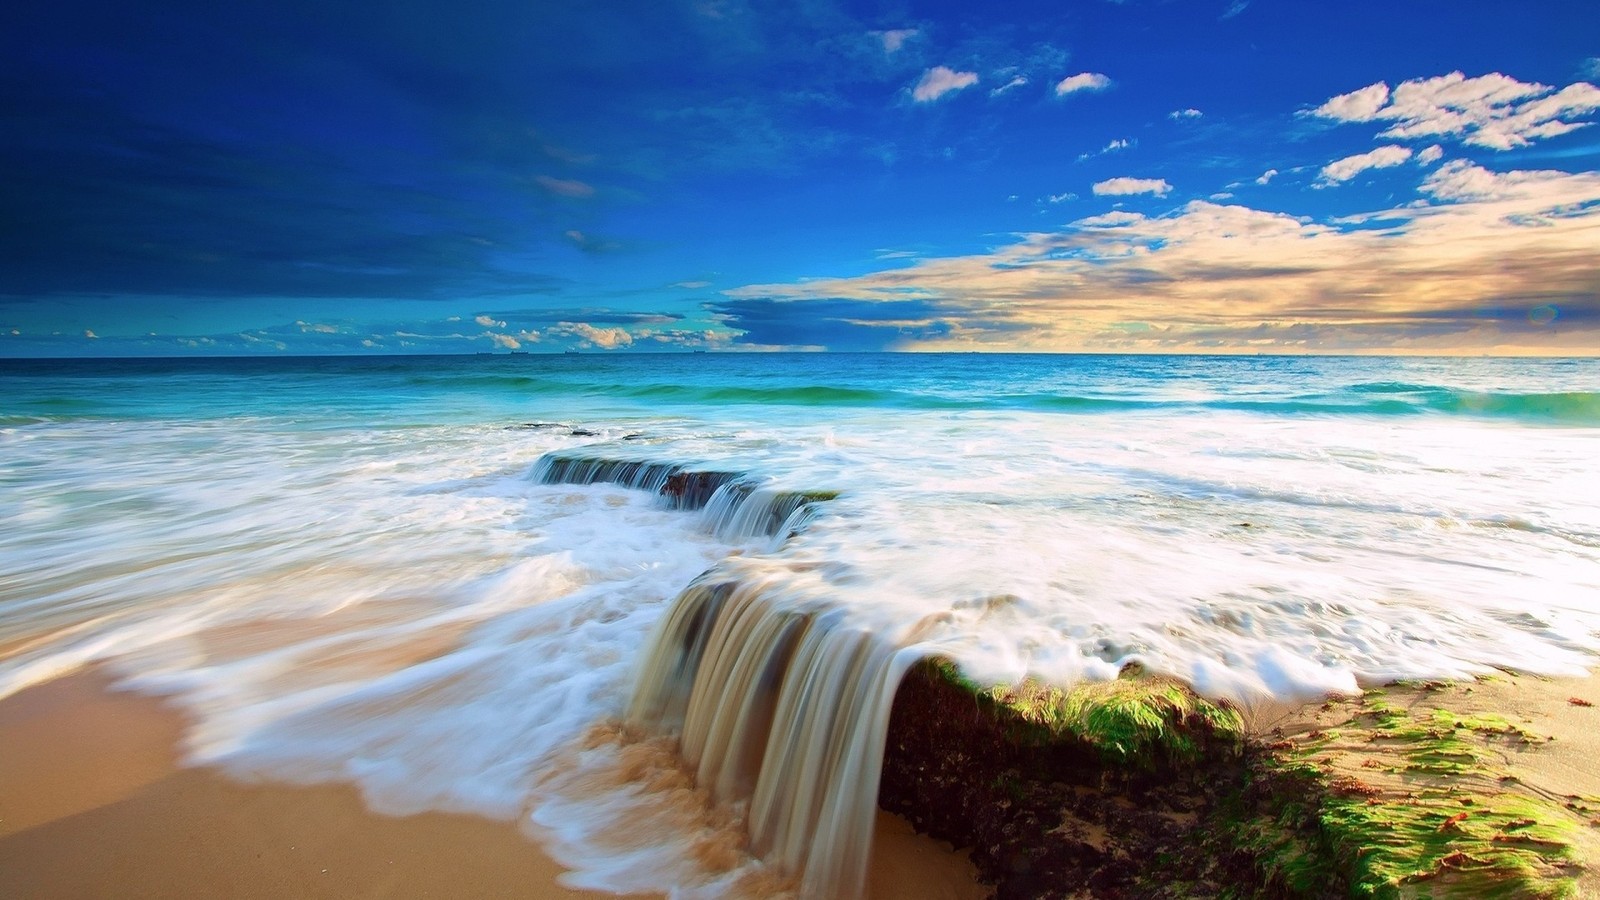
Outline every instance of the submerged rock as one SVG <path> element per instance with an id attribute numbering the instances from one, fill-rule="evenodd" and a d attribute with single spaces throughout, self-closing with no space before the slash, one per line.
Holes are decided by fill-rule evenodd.
<path id="1" fill-rule="evenodd" d="M 578 437 L 589 437 L 600 436 L 600 432 L 573 426 L 562 423 L 536 422 L 526 422 L 506 426 L 506 430 L 555 431 L 564 431 L 571 436 Z"/>
<path id="2" fill-rule="evenodd" d="M 668 499 L 672 507 L 684 509 L 700 509 L 705 507 L 718 490 L 747 476 L 735 472 L 679 470 L 670 475 L 660 489 L 660 494 Z"/>
<path id="3" fill-rule="evenodd" d="M 545 454 L 534 467 L 534 479 L 545 484 L 583 484 L 610 483 L 655 493 L 671 508 L 694 511 L 703 510 L 707 529 L 723 537 L 734 539 L 756 536 L 770 537 L 793 534 L 802 527 L 820 504 L 838 497 L 838 492 L 776 490 L 763 486 L 758 478 L 738 471 L 696 468 L 678 463 L 588 455 L 578 450 Z"/>

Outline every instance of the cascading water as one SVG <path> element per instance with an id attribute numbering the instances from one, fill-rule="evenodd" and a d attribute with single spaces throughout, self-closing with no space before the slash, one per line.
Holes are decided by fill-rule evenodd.
<path id="1" fill-rule="evenodd" d="M 919 628 L 888 635 L 849 622 L 844 611 L 820 598 L 803 572 L 784 571 L 788 577 L 777 578 L 758 561 L 730 561 L 686 588 L 652 636 L 628 714 L 629 725 L 679 736 L 682 756 L 696 772 L 697 784 L 722 804 L 745 805 L 751 850 L 782 870 L 800 875 L 804 896 L 854 898 L 862 893 L 871 842 L 879 778 L 890 709 L 902 676 L 925 652 L 913 645 Z"/>
<path id="2" fill-rule="evenodd" d="M 672 463 L 640 460 L 623 460 L 574 454 L 547 454 L 537 463 L 532 478 L 544 484 L 580 484 L 613 483 L 657 494 L 671 508 L 701 511 L 706 530 L 725 540 L 786 536 L 796 533 L 814 513 L 816 505 L 836 496 L 831 492 L 775 489 L 746 474 L 736 472 L 700 470 Z"/>
<path id="3" fill-rule="evenodd" d="M 756 559 L 734 559 L 706 573 L 678 596 L 650 639 L 627 716 L 630 727 L 678 738 L 680 755 L 696 774 L 696 784 L 718 803 L 743 809 L 751 851 L 782 871 L 799 876 L 806 897 L 853 898 L 862 894 L 873 833 L 877 792 L 890 709 L 903 674 L 926 653 L 913 646 L 920 627 L 889 634 L 850 620 L 811 572 Z M 550 454 L 539 463 L 534 476 L 545 483 L 617 483 L 657 493 L 674 508 L 702 510 L 704 527 L 723 538 L 786 537 L 798 531 L 831 493 L 774 490 L 740 473 L 695 470 L 673 464 Z"/>

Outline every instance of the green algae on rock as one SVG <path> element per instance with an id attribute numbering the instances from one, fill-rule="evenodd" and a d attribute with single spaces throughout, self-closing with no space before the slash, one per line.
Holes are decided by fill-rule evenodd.
<path id="1" fill-rule="evenodd" d="M 1233 706 L 1208 701 L 1173 679 L 1134 676 L 1101 682 L 1087 682 L 1065 689 L 1030 680 L 1015 686 L 998 686 L 983 690 L 963 677 L 953 664 L 941 660 L 932 664 L 942 677 L 974 692 L 980 702 L 991 704 L 993 715 L 1010 716 L 1039 730 L 1034 739 L 1071 740 L 1093 749 L 1110 762 L 1145 766 L 1193 761 L 1204 749 L 1235 745 L 1243 736 L 1243 718 Z"/>
<path id="2" fill-rule="evenodd" d="M 1001 899 L 1029 897 L 1563 898 L 1577 896 L 1576 836 L 1600 801 L 1553 797 L 1525 788 L 1502 761 L 1508 753 L 1537 752 L 1547 739 L 1499 715 L 1435 709 L 1413 713 L 1391 703 L 1382 690 L 1321 705 L 1326 724 L 1278 741 L 1246 736 L 1238 710 L 1200 698 L 1177 681 L 1139 676 L 1063 689 L 1036 684 L 986 689 L 964 678 L 952 663 L 934 660 L 907 673 L 891 720 L 880 802 L 936 836 L 973 848 L 973 861 Z"/>
<path id="3" fill-rule="evenodd" d="M 1264 789 L 1258 811 L 1237 821 L 1241 847 L 1258 859 L 1264 882 L 1299 897 L 1314 893 L 1332 877 L 1349 882 L 1349 896 L 1383 898 L 1407 896 L 1537 898 L 1566 898 L 1577 894 L 1574 836 L 1582 821 L 1565 806 L 1535 792 L 1520 790 L 1515 776 L 1498 761 L 1504 748 L 1533 748 L 1545 739 L 1494 714 L 1458 715 L 1442 708 L 1421 717 L 1391 705 L 1379 690 L 1354 703 L 1352 713 L 1336 730 L 1319 730 L 1269 746 L 1252 762 L 1257 786 Z"/>
<path id="4" fill-rule="evenodd" d="M 950 662 L 928 659 L 908 672 L 898 692 L 890 722 L 879 799 L 885 809 L 902 814 L 920 829 L 972 850 L 972 860 L 1000 898 L 1216 896 L 1234 877 L 1195 850 L 1191 837 L 1218 783 L 1237 784 L 1243 738 L 1236 712 L 1198 697 L 1175 681 L 1137 677 L 1062 690 L 1036 684 L 986 690 L 966 680 Z M 1158 868 L 1171 893 L 1145 877 Z M 1177 878 L 1179 868 L 1194 875 Z"/>

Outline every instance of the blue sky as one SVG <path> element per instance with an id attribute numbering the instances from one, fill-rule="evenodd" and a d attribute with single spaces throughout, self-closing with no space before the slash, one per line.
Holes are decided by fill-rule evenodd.
<path id="1" fill-rule="evenodd" d="M 668 0 L 660 3 L 426 2 L 127 3 L 21 0 L 0 14 L 0 356 L 737 349 L 1600 354 L 1600 28 L 1590 2 L 1315 4 L 1246 0 L 937 4 Z"/>

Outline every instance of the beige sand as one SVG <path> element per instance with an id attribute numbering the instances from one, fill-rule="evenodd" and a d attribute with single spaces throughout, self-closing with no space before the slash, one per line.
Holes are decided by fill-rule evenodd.
<path id="1" fill-rule="evenodd" d="M 115 897 L 344 898 L 479 897 L 570 898 L 612 896 L 565 889 L 556 882 L 562 870 L 513 826 L 474 817 L 431 813 L 399 819 L 366 812 L 355 789 L 343 786 L 301 787 L 238 784 L 211 770 L 177 768 L 175 748 L 184 726 L 181 717 L 156 699 L 110 690 L 107 676 L 91 671 L 56 680 L 0 701 L 0 898 Z M 916 834 L 902 820 L 882 815 L 869 884 L 873 900 L 974 900 L 985 895 L 964 855 Z"/>

